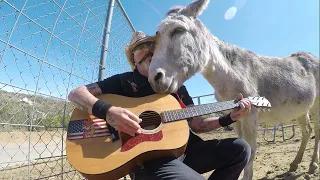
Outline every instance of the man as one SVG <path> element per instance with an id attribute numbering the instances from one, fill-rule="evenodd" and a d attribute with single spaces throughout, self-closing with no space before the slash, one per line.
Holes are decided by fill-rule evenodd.
<path id="1" fill-rule="evenodd" d="M 226 126 L 234 122 L 248 114 L 251 108 L 251 103 L 248 99 L 244 99 L 240 93 L 238 96 L 240 108 L 234 110 L 226 116 L 209 118 L 196 117 L 188 120 L 191 131 L 185 154 L 177 159 L 171 158 L 154 159 L 143 164 L 137 167 L 135 171 L 130 175 L 132 179 L 142 180 L 143 179 L 149 180 L 158 179 L 192 180 L 205 179 L 200 174 L 213 170 L 215 170 L 208 179 L 216 179 L 220 180 L 227 179 L 238 179 L 241 172 L 249 160 L 251 151 L 250 147 L 244 140 L 233 138 L 217 140 L 217 139 L 205 141 L 192 132 L 199 133 L 211 131 L 222 126 Z M 140 118 L 128 110 L 118 107 L 113 106 L 94 97 L 104 93 L 117 94 L 132 97 L 143 97 L 155 93 L 148 82 L 148 70 L 152 57 L 155 46 L 153 38 L 140 31 L 134 33 L 131 39 L 130 46 L 126 46 L 126 51 L 127 59 L 133 71 L 115 75 L 98 82 L 84 86 L 78 87 L 70 92 L 68 99 L 81 109 L 100 118 L 104 118 L 109 117 L 108 123 L 116 129 L 124 132 L 133 136 L 137 134 L 141 133 Z M 193 106 L 193 102 L 184 85 L 177 92 L 172 94 L 180 103 L 182 107 L 189 106 Z"/>

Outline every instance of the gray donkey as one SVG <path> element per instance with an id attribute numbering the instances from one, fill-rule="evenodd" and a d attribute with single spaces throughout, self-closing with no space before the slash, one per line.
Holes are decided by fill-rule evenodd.
<path id="1" fill-rule="evenodd" d="M 175 91 L 187 80 L 192 77 L 195 73 L 200 72 L 215 90 L 215 96 L 218 101 L 227 101 L 235 98 L 237 93 L 243 93 L 244 97 L 253 96 L 265 96 L 271 103 L 272 107 L 271 112 L 258 112 L 255 107 L 249 116 L 234 124 L 234 128 L 238 135 L 246 140 L 252 146 L 252 153 L 251 158 L 244 171 L 244 175 L 243 179 L 252 179 L 253 175 L 253 162 L 257 147 L 257 121 L 275 124 L 284 123 L 296 119 L 302 132 L 302 141 L 298 152 L 290 167 L 291 172 L 296 170 L 301 161 L 312 130 L 309 117 L 310 114 L 314 123 L 315 141 L 314 150 L 309 168 L 309 173 L 314 173 L 318 170 L 319 152 L 319 58 L 307 52 L 297 52 L 282 58 L 261 56 L 250 51 L 225 42 L 212 35 L 202 22 L 197 18 L 208 5 L 209 0 L 197 0 L 184 7 L 175 7 L 169 10 L 166 16 L 158 27 L 156 48 L 152 60 L 149 71 L 149 81 L 156 92 L 161 93 L 170 93 Z"/>

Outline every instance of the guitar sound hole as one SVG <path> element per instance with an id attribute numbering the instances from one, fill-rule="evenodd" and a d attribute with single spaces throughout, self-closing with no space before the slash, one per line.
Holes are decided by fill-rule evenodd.
<path id="1" fill-rule="evenodd" d="M 140 124 L 141 127 L 146 130 L 152 130 L 158 127 L 161 123 L 161 117 L 157 112 L 151 111 L 146 111 L 139 115 L 139 118 L 143 120 L 142 121 Z"/>

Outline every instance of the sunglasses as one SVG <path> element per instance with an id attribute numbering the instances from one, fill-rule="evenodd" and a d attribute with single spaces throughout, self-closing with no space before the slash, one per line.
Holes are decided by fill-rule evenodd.
<path id="1" fill-rule="evenodd" d="M 133 47 L 132 53 L 135 55 L 140 52 L 140 50 L 144 49 L 145 48 L 149 48 L 150 49 L 154 47 L 154 42 L 152 41 L 148 42 L 145 42 L 141 44 L 140 44 L 134 48 Z"/>

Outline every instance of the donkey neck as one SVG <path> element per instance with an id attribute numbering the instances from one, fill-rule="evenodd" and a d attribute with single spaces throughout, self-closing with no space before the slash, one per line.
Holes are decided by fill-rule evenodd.
<path id="1" fill-rule="evenodd" d="M 203 69 L 202 74 L 215 90 L 217 100 L 224 100 L 234 98 L 237 93 L 241 92 L 245 94 L 248 93 L 247 87 L 244 83 L 244 79 L 249 78 L 250 76 L 250 72 L 241 70 L 242 68 L 246 67 L 248 62 L 243 57 L 248 57 L 246 53 L 252 53 L 243 49 L 227 43 L 215 37 L 212 37 L 210 53 L 210 58 L 207 64 Z"/>

